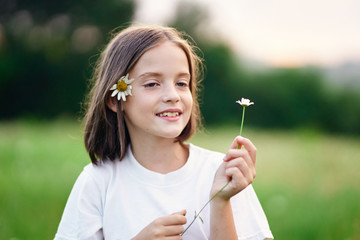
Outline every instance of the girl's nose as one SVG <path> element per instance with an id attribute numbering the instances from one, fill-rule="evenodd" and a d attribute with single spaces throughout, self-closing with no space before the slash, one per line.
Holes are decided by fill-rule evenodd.
<path id="1" fill-rule="evenodd" d="M 176 86 L 172 85 L 171 86 L 167 86 L 163 89 L 163 93 L 162 100 L 165 102 L 177 102 L 181 99 L 180 98 L 179 94 L 176 88 Z"/>

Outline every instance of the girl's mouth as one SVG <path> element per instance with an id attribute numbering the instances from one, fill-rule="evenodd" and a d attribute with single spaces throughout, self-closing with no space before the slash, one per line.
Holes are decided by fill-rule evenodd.
<path id="1" fill-rule="evenodd" d="M 175 117 L 180 115 L 180 113 L 178 112 L 163 112 L 155 115 L 158 115 L 156 116 L 163 117 Z"/>

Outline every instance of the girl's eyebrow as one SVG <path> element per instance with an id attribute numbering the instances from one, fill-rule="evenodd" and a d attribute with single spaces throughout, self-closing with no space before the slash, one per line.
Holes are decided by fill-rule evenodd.
<path id="1" fill-rule="evenodd" d="M 159 77 L 163 75 L 162 74 L 155 72 L 146 72 L 138 76 L 138 78 L 155 77 Z"/>
<path id="2" fill-rule="evenodd" d="M 178 77 L 185 77 L 189 79 L 191 78 L 191 77 L 190 73 L 189 73 L 183 72 L 185 73 L 180 73 L 179 72 Z"/>
<path id="3" fill-rule="evenodd" d="M 163 76 L 163 74 L 156 72 L 146 72 L 142 74 L 137 77 L 141 79 L 143 78 L 152 77 L 159 77 Z M 191 77 L 191 75 L 190 74 L 186 72 L 183 72 L 178 74 L 178 77 L 185 77 L 190 79 Z"/>

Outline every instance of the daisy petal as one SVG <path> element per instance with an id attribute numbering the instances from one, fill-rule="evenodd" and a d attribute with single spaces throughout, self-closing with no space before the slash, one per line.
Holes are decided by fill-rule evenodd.
<path id="1" fill-rule="evenodd" d="M 122 95 L 122 100 L 125 101 L 126 101 L 126 96 L 123 92 L 122 94 L 121 97 Z"/>
<path id="2" fill-rule="evenodd" d="M 128 75 L 128 73 L 126 76 L 122 76 L 120 79 L 120 80 L 125 81 L 127 79 Z"/>
<path id="3" fill-rule="evenodd" d="M 127 84 L 131 84 L 134 80 L 134 78 L 130 79 L 126 79 L 125 81 Z"/>
<path id="4" fill-rule="evenodd" d="M 114 97 L 119 91 L 116 89 L 112 92 L 111 97 Z"/>
<path id="5" fill-rule="evenodd" d="M 115 84 L 109 89 L 111 90 L 115 90 L 117 88 L 117 84 Z"/>

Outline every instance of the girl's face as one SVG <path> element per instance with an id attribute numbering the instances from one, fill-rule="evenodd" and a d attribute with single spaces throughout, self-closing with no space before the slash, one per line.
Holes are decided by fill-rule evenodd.
<path id="1" fill-rule="evenodd" d="M 142 138 L 148 137 L 175 138 L 180 135 L 190 119 L 193 103 L 192 95 L 190 89 L 190 76 L 188 60 L 183 50 L 172 42 L 166 41 L 159 45 L 146 51 L 141 57 L 129 73 L 129 78 L 135 78 L 132 84 L 132 96 L 128 96 L 125 102 L 123 102 L 123 108 L 125 119 L 131 138 L 138 137 Z"/>

